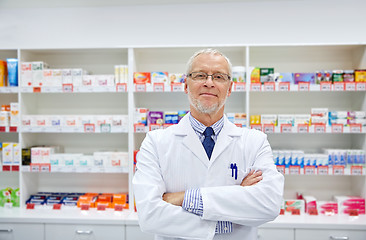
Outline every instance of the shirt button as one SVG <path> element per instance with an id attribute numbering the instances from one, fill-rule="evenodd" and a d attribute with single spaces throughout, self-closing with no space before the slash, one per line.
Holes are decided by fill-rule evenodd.
<path id="1" fill-rule="evenodd" d="M 188 212 L 192 212 L 192 209 L 189 209 Z"/>
<path id="2" fill-rule="evenodd" d="M 192 201 L 190 204 L 190 207 L 193 207 L 194 205 Z"/>
<path id="3" fill-rule="evenodd" d="M 226 227 L 224 227 L 224 231 L 227 231 L 229 229 Z"/>

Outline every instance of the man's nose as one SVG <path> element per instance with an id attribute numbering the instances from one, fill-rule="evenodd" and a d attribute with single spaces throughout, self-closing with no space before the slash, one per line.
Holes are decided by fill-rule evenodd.
<path id="1" fill-rule="evenodd" d="M 210 75 L 208 76 L 207 77 L 207 78 L 205 82 L 206 87 L 207 86 L 211 86 L 210 87 L 214 85 L 213 77 Z"/>

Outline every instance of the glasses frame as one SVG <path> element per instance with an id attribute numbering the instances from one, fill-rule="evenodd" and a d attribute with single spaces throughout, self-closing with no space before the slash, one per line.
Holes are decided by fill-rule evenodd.
<path id="1" fill-rule="evenodd" d="M 223 73 L 215 73 L 210 75 L 204 72 L 192 72 L 188 74 L 188 78 L 189 76 L 193 81 L 202 82 L 206 82 L 209 76 L 211 76 L 212 81 L 223 83 L 228 82 L 231 80 L 231 76 L 227 74 Z M 207 76 L 206 77 L 204 80 L 200 80 L 194 79 L 192 78 L 192 74 L 194 74 L 195 73 L 201 73 Z M 215 81 L 214 75 L 217 74 L 223 75 L 227 77 L 227 79 L 222 80 L 224 81 L 216 80 Z"/>

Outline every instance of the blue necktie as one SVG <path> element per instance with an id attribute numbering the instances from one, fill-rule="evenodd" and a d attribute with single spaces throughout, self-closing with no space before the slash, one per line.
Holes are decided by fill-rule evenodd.
<path id="1" fill-rule="evenodd" d="M 205 137 L 203 143 L 204 148 L 209 159 L 211 158 L 211 156 L 215 143 L 211 136 L 214 134 L 212 127 L 207 127 L 203 133 Z"/>

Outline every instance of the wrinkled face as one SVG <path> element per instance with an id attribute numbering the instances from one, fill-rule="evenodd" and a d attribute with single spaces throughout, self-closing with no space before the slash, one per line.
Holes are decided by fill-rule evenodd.
<path id="1" fill-rule="evenodd" d="M 226 99 L 231 93 L 232 81 L 220 82 L 214 81 L 210 75 L 206 81 L 194 81 L 191 77 L 187 77 L 185 84 L 185 91 L 188 95 L 191 107 L 201 113 L 212 114 L 216 113 L 224 107 Z M 229 67 L 227 61 L 223 56 L 216 54 L 200 54 L 194 59 L 190 73 L 195 72 L 203 72 L 209 75 L 217 73 L 222 73 L 230 75 Z"/>

